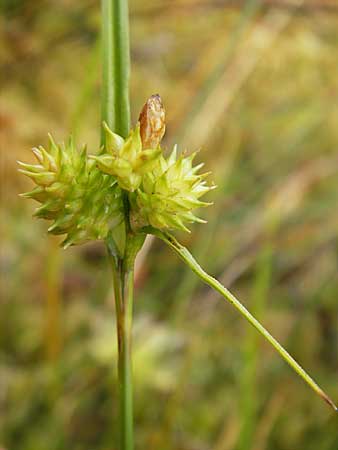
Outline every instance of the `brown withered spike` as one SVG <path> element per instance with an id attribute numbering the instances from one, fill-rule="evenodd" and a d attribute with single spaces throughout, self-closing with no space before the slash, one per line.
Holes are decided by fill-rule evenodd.
<path id="1" fill-rule="evenodd" d="M 165 131 L 165 111 L 162 100 L 159 94 L 155 94 L 150 97 L 145 104 L 142 109 L 139 118 L 140 128 L 140 132 L 142 143 L 143 149 L 150 148 L 157 148 L 159 145 L 164 135 Z"/>

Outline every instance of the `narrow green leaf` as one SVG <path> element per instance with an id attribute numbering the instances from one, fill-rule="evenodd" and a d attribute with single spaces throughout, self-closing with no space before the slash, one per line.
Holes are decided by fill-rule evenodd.
<path id="1" fill-rule="evenodd" d="M 294 370 L 311 388 L 337 412 L 338 412 L 338 408 L 330 398 L 295 360 L 282 346 L 263 326 L 240 302 L 236 297 L 217 280 L 204 271 L 187 249 L 177 241 L 174 237 L 167 233 L 164 233 L 159 230 L 149 229 L 148 232 L 155 235 L 161 239 L 178 254 L 178 255 L 202 281 L 218 292 L 240 312 L 246 319 L 275 349 L 280 355 Z"/>

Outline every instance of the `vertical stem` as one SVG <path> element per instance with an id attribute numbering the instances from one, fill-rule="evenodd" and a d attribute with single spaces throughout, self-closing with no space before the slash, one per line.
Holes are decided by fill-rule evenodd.
<path id="1" fill-rule="evenodd" d="M 102 0 L 101 3 L 102 25 L 101 37 L 102 45 L 102 76 L 101 99 L 101 119 L 107 123 L 110 128 L 114 129 L 115 119 L 114 120 L 115 113 L 114 78 L 114 56 L 113 33 L 113 0 Z M 103 145 L 104 143 L 104 138 L 105 134 L 101 131 L 101 139 Z"/>
<path id="2" fill-rule="evenodd" d="M 133 402 L 132 379 L 132 311 L 133 305 L 134 263 L 130 264 L 127 268 L 123 267 L 123 262 L 112 255 L 112 253 L 108 250 L 110 264 L 112 269 L 116 310 L 117 335 L 118 343 L 118 376 L 119 398 L 120 439 L 121 450 L 133 450 Z"/>
<path id="3" fill-rule="evenodd" d="M 133 450 L 133 401 L 132 378 L 132 319 L 133 297 L 134 271 L 132 267 L 124 273 L 123 300 L 123 307 L 120 315 L 118 318 L 118 336 L 119 358 L 119 377 L 120 399 L 121 436 L 121 448 L 124 450 Z"/>
<path id="4" fill-rule="evenodd" d="M 128 135 L 130 127 L 130 113 L 129 90 L 130 66 L 129 27 L 129 23 L 128 0 L 113 0 L 113 20 L 114 64 L 114 80 L 115 102 L 115 132 L 124 137 Z"/>
<path id="5" fill-rule="evenodd" d="M 102 104 L 101 108 L 102 120 L 106 122 L 112 130 L 123 137 L 128 136 L 130 125 L 129 87 L 130 64 L 129 33 L 128 0 L 101 0 L 102 10 Z M 131 363 L 131 343 L 134 258 L 131 262 L 129 256 L 122 258 L 117 255 L 113 248 L 108 245 L 109 257 L 113 273 L 113 278 L 115 298 L 118 342 L 118 365 L 119 387 L 121 450 L 133 450 L 132 372 Z M 104 138 L 104 133 L 101 133 L 101 144 L 105 145 Z M 126 206 L 126 226 L 128 227 L 128 210 Z M 125 201 L 127 207 L 128 200 L 126 196 Z"/>
<path id="6" fill-rule="evenodd" d="M 129 83 L 130 73 L 129 25 L 128 8 L 128 0 L 102 0 L 102 105 L 101 112 L 103 121 L 106 121 L 110 128 L 115 132 L 123 137 L 127 137 L 130 127 Z"/>

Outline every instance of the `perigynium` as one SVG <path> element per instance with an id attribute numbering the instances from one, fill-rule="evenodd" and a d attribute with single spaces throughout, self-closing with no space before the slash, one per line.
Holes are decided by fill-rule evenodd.
<path id="1" fill-rule="evenodd" d="M 103 124 L 106 137 L 106 143 L 103 149 L 103 153 L 97 156 L 92 155 L 90 158 L 96 161 L 98 168 L 104 173 L 114 176 L 120 188 L 133 193 L 141 184 L 143 175 L 154 166 L 161 152 L 161 148 L 145 148 L 142 144 L 140 132 L 140 124 L 136 125 L 135 129 L 131 130 L 127 139 L 125 140 L 120 136 L 110 130 L 107 124 Z"/>

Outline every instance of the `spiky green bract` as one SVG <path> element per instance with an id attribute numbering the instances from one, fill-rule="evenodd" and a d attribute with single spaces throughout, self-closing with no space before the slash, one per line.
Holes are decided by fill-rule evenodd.
<path id="1" fill-rule="evenodd" d="M 32 150 L 39 164 L 32 165 L 19 162 L 21 167 L 20 171 L 32 179 L 37 185 L 36 189 L 21 195 L 27 198 L 32 198 L 40 202 L 41 206 L 36 209 L 34 216 L 54 221 L 47 231 L 53 234 L 65 234 L 64 247 L 81 243 L 91 240 L 106 239 L 109 231 L 122 226 L 124 218 L 121 191 L 114 178 L 106 175 L 99 171 L 93 161 L 88 160 L 85 146 L 80 152 L 75 148 L 72 139 L 65 145 L 57 145 L 50 136 L 50 142 L 48 151 L 41 146 Z"/>
<path id="2" fill-rule="evenodd" d="M 192 163 L 196 153 L 186 157 L 183 155 L 177 157 L 177 149 L 175 147 L 169 158 L 165 159 L 162 154 L 156 161 L 156 164 L 152 170 L 148 171 L 143 175 L 141 185 L 134 194 L 130 195 L 131 203 L 131 221 L 133 228 L 138 229 L 150 225 L 158 229 L 178 229 L 189 231 L 185 224 L 196 222 L 204 223 L 205 221 L 195 216 L 192 211 L 198 207 L 211 205 L 198 199 L 215 187 L 213 186 L 207 186 L 205 179 L 208 174 L 196 174 L 203 165 L 203 163 L 193 167 Z"/>
<path id="3" fill-rule="evenodd" d="M 145 172 L 151 169 L 154 165 L 161 152 L 161 148 L 143 149 L 140 134 L 140 128 L 139 123 L 135 129 L 130 131 L 129 137 L 125 140 L 117 134 L 111 131 L 107 124 L 104 123 L 105 141 L 104 151 L 100 155 L 94 156 L 90 156 L 91 159 L 95 160 L 100 170 L 107 174 L 113 175 L 121 188 L 131 192 L 135 191 L 141 185 L 142 176 Z"/>

